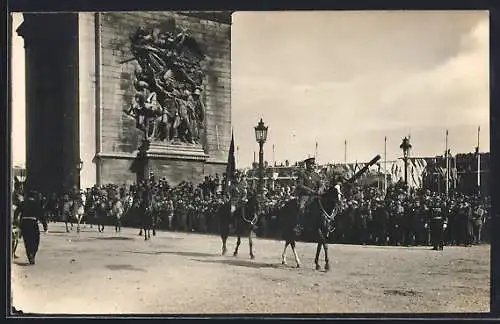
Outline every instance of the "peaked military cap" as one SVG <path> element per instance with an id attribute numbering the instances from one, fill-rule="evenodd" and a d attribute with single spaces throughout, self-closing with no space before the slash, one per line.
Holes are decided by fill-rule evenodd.
<path id="1" fill-rule="evenodd" d="M 304 160 L 305 165 L 306 164 L 313 163 L 315 163 L 315 158 L 313 157 L 311 157 Z"/>

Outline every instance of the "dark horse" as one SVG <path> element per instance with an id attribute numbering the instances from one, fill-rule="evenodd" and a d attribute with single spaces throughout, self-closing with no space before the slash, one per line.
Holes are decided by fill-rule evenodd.
<path id="1" fill-rule="evenodd" d="M 291 246 L 295 259 L 297 268 L 301 266 L 300 260 L 295 250 L 296 242 L 301 238 L 313 239 L 317 242 L 317 246 L 315 260 L 316 269 L 320 270 L 319 257 L 322 246 L 325 254 L 325 270 L 329 270 L 328 247 L 327 243 L 329 236 L 335 229 L 335 218 L 340 210 L 340 203 L 339 194 L 336 188 L 332 187 L 320 195 L 313 198 L 308 205 L 301 225 L 302 231 L 298 227 L 299 223 L 298 203 L 296 199 L 290 200 L 281 208 L 274 213 L 278 219 L 281 231 L 282 237 L 285 242 L 285 246 L 282 255 L 282 264 L 287 264 L 286 259 L 286 249 Z"/>
<path id="2" fill-rule="evenodd" d="M 255 258 L 253 251 L 253 244 L 252 237 L 258 224 L 258 202 L 257 193 L 248 193 L 248 201 L 236 208 L 237 209 L 231 213 L 231 206 L 230 202 L 226 202 L 218 209 L 216 217 L 219 217 L 220 233 L 222 241 L 222 255 L 225 255 L 227 251 L 226 242 L 230 232 L 231 225 L 234 225 L 234 231 L 237 236 L 237 243 L 233 255 L 237 256 L 239 247 L 241 243 L 241 236 L 245 236 L 248 235 L 251 260 Z"/>
<path id="3" fill-rule="evenodd" d="M 286 265 L 286 249 L 290 245 L 293 250 L 297 267 L 300 267 L 300 261 L 295 250 L 296 241 L 300 238 L 301 234 L 315 239 L 317 245 L 315 259 L 316 270 L 320 270 L 319 257 L 322 246 L 325 254 L 325 271 L 330 269 L 328 254 L 328 240 L 329 236 L 335 229 L 335 218 L 342 211 L 339 187 L 332 186 L 313 198 L 308 205 L 302 222 L 303 227 L 302 234 L 298 228 L 299 220 L 297 200 L 294 199 L 287 202 L 285 206 L 276 211 L 275 214 L 278 218 L 283 239 L 285 240 L 285 247 L 282 256 L 282 263 Z M 348 180 L 347 183 L 352 183 L 364 173 L 381 158 L 378 155 Z"/>
<path id="4" fill-rule="evenodd" d="M 141 226 L 140 231 L 138 235 L 141 236 L 144 231 L 144 239 L 147 240 L 151 238 L 151 230 L 155 234 L 154 230 L 153 213 L 152 206 L 151 202 L 143 198 L 139 198 L 138 209 L 140 216 L 140 220 Z"/>

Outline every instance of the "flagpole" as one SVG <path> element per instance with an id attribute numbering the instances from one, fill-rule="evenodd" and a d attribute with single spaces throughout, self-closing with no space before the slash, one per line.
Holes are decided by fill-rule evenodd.
<path id="1" fill-rule="evenodd" d="M 408 135 L 408 141 L 411 142 L 411 130 L 410 128 Z M 411 146 L 408 151 L 408 155 L 411 155 Z"/>
<path id="2" fill-rule="evenodd" d="M 239 146 L 237 146 L 236 149 L 236 159 L 235 164 L 238 165 L 239 163 Z"/>
<path id="3" fill-rule="evenodd" d="M 344 163 L 346 166 L 347 162 L 347 140 L 345 140 L 344 143 Z"/>
<path id="4" fill-rule="evenodd" d="M 446 168 L 446 177 L 445 181 L 446 187 L 446 196 L 448 199 L 449 193 L 449 168 L 448 149 L 448 130 L 446 130 L 445 147 Z"/>
<path id="5" fill-rule="evenodd" d="M 477 137 L 477 177 L 478 195 L 482 194 L 481 193 L 481 185 L 480 166 L 480 126 L 478 126 Z"/>
<path id="6" fill-rule="evenodd" d="M 384 195 L 387 191 L 387 138 L 385 135 L 384 140 Z"/>
<path id="7" fill-rule="evenodd" d="M 456 155 L 455 156 L 452 160 L 453 162 L 453 170 L 454 174 L 453 179 L 453 186 L 455 193 L 457 190 L 458 172 L 456 164 L 456 159 L 457 159 Z"/>
<path id="8" fill-rule="evenodd" d="M 272 155 L 273 165 L 276 165 L 275 154 L 275 146 L 273 143 L 272 148 Z"/>
<path id="9" fill-rule="evenodd" d="M 315 158 L 317 161 L 318 155 L 318 143 L 316 140 L 315 147 Z"/>

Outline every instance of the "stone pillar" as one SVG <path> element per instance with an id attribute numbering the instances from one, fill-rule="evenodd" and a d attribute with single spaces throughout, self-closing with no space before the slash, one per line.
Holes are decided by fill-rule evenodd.
<path id="1" fill-rule="evenodd" d="M 78 81 L 79 85 L 79 144 L 80 158 L 83 162 L 83 167 L 80 173 L 80 183 L 82 189 L 88 188 L 97 183 L 95 156 L 98 152 L 96 148 L 96 113 L 98 109 L 96 105 L 96 94 L 99 90 L 96 86 L 96 79 L 98 75 L 96 72 L 96 62 L 95 57 L 96 52 L 95 31 L 95 14 L 83 12 L 78 14 L 78 46 L 79 56 L 78 73 L 79 77 Z"/>
<path id="2" fill-rule="evenodd" d="M 24 38 L 26 54 L 26 155 L 27 183 L 28 187 L 46 193 L 63 191 L 77 185 L 76 166 L 79 160 L 78 107 L 78 75 L 77 18 L 76 14 L 24 14 L 24 22 L 18 29 L 18 34 Z"/>

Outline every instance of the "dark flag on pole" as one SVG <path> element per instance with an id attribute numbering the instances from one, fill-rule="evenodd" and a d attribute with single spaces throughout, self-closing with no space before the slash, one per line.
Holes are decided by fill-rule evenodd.
<path id="1" fill-rule="evenodd" d="M 230 181 L 234 179 L 236 169 L 235 154 L 234 134 L 232 132 L 232 136 L 229 150 L 228 159 L 226 170 L 226 177 L 228 181 Z"/>

